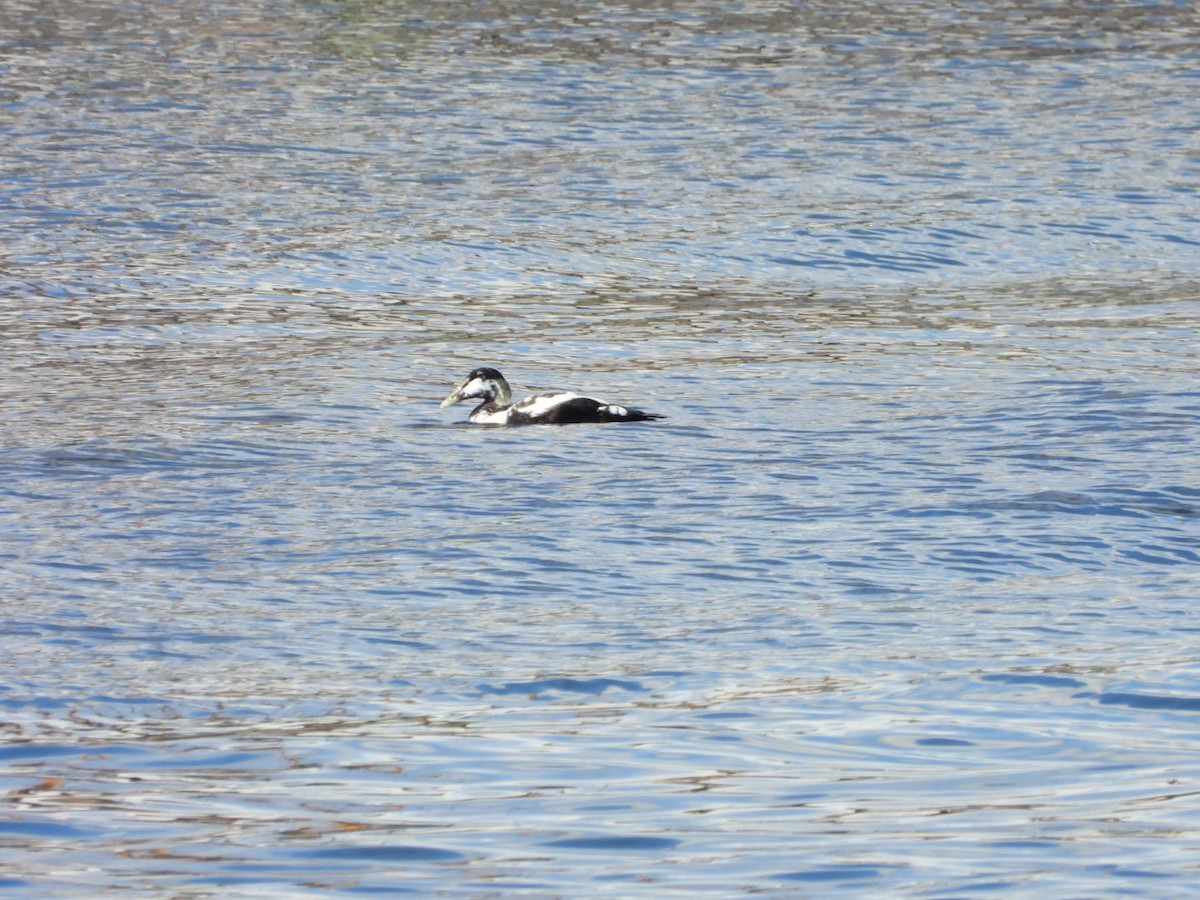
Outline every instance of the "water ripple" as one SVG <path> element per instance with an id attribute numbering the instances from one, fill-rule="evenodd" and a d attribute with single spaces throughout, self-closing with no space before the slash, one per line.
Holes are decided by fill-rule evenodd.
<path id="1" fill-rule="evenodd" d="M 0 772 L 7 805 L 3 889 L 25 897 L 128 891 L 288 896 L 304 892 L 649 896 L 804 891 L 891 895 L 1190 895 L 1196 746 L 1197 303 L 1194 10 L 1176 6 L 881 5 L 677 4 L 182 4 L 6 3 L 0 156 L 1 305 L 0 592 Z M 649 428 L 476 429 L 436 405 L 465 370 L 499 365 L 520 392 L 569 388 L 668 413 Z"/>

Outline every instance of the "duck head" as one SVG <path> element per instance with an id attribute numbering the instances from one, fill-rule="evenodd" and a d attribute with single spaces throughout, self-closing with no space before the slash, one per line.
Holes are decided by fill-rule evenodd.
<path id="1" fill-rule="evenodd" d="M 512 399 L 510 386 L 498 370 L 488 367 L 482 367 L 472 370 L 467 376 L 440 404 L 441 409 L 459 402 L 470 399 L 480 399 L 486 402 L 495 402 L 508 407 Z"/>

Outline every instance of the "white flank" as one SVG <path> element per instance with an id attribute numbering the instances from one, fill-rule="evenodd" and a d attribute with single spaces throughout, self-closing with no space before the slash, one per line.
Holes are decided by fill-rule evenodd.
<path id="1" fill-rule="evenodd" d="M 605 405 L 602 409 L 607 411 L 608 413 L 619 416 L 627 416 L 628 412 L 627 408 L 617 405 Z"/>

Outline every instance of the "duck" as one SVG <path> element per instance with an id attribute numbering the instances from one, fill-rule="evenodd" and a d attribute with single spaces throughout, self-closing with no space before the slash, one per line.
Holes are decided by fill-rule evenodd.
<path id="1" fill-rule="evenodd" d="M 466 377 L 440 404 L 441 409 L 468 399 L 483 400 L 468 416 L 468 421 L 475 424 L 508 426 L 541 424 L 548 425 L 645 421 L 666 418 L 660 414 L 608 403 L 569 391 L 557 391 L 538 393 L 513 403 L 511 388 L 502 374 L 493 367 L 480 367 L 472 370 Z"/>

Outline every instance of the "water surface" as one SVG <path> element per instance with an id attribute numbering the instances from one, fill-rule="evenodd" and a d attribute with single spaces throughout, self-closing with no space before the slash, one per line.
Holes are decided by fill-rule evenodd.
<path id="1" fill-rule="evenodd" d="M 1200 838 L 1197 753 L 1198 365 L 1196 14 L 1190 5 L 1058 4 L 1029 8 L 741 4 L 233 3 L 205 6 L 0 2 L 0 254 L 3 437 L 0 441 L 0 762 L 0 886 L 19 897 L 120 891 L 187 896 L 297 896 L 366 893 L 630 897 L 685 893 L 886 896 L 1190 896 Z M 565 386 L 669 415 L 663 422 L 607 427 L 475 429 L 436 402 L 475 364 L 498 365 L 520 391 Z"/>

